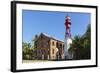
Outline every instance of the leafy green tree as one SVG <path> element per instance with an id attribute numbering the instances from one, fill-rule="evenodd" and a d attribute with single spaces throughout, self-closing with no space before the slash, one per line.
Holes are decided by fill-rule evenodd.
<path id="1" fill-rule="evenodd" d="M 23 42 L 22 45 L 23 50 L 22 48 L 23 54 L 23 59 L 30 59 L 31 51 L 31 44 L 29 43 Z"/>
<path id="2" fill-rule="evenodd" d="M 72 55 L 73 53 L 73 59 L 90 59 L 91 57 L 91 29 L 89 24 L 87 28 L 87 29 L 84 35 L 83 36 L 79 36 L 79 35 L 74 37 L 74 40 L 73 38 L 71 46 L 69 50 L 69 51 Z"/>
<path id="3" fill-rule="evenodd" d="M 36 44 L 38 36 L 39 35 L 35 35 L 35 37 L 32 41 L 32 44 L 25 42 L 22 43 L 23 58 L 25 60 L 33 60 L 35 56 L 35 53 L 34 52 L 36 48 L 37 42 Z"/>
<path id="4" fill-rule="evenodd" d="M 31 47 L 34 51 L 37 47 L 37 42 L 38 36 L 37 33 L 33 39 L 32 38 L 32 43 Z"/>
<path id="5" fill-rule="evenodd" d="M 84 40 L 85 38 L 84 44 L 85 52 L 86 56 L 84 57 L 89 58 L 91 58 L 91 30 L 90 23 L 87 28 L 86 32 L 83 36 Z"/>

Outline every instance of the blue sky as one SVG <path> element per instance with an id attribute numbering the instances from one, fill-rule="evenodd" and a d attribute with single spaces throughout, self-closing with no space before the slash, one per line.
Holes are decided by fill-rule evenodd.
<path id="1" fill-rule="evenodd" d="M 43 11 L 37 11 L 27 10 L 23 10 L 22 12 L 22 16 L 23 32 L 23 42 L 27 42 L 31 43 L 32 40 L 36 34 L 45 33 L 53 37 L 55 37 L 61 40 L 64 40 L 65 31 L 65 27 L 64 22 L 65 24 L 65 18 L 67 15 L 70 16 L 72 25 L 71 26 L 71 33 L 73 38 L 75 35 L 83 35 L 85 32 L 88 25 L 89 23 L 90 25 L 91 20 L 90 22 L 91 17 L 89 13 L 84 13 L 68 12 L 59 12 Z"/>

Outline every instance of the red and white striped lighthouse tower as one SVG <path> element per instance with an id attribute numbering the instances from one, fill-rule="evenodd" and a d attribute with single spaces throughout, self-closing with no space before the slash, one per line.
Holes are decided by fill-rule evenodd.
<path id="1" fill-rule="evenodd" d="M 70 44 L 72 43 L 71 32 L 71 28 L 70 30 L 71 26 L 71 19 L 68 15 L 67 17 L 66 15 L 65 24 L 66 29 L 65 34 L 64 47 L 64 53 L 65 59 L 71 59 L 71 57 L 68 51 L 69 47 L 70 49 Z"/>
<path id="2" fill-rule="evenodd" d="M 71 20 L 69 16 L 67 16 L 65 21 L 66 33 L 65 35 L 69 36 L 71 39 L 71 30 L 70 32 L 71 24 Z"/>

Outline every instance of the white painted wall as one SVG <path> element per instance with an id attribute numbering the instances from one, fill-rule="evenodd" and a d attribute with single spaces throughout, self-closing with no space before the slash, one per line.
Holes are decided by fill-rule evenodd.
<path id="1" fill-rule="evenodd" d="M 10 1 L 12 0 L 0 0 L 0 73 L 11 73 L 10 70 L 10 52 L 11 54 L 10 49 L 10 28 L 11 30 L 10 25 Z M 34 0 L 32 1 L 43 2 L 49 2 L 60 3 L 75 4 L 79 4 L 86 5 L 84 4 L 89 5 L 98 5 L 99 7 L 100 8 L 100 4 L 100 0 Z M 47 71 L 39 71 L 35 73 L 53 73 L 51 72 L 56 73 L 99 73 L 100 71 L 100 67 L 97 68 L 88 68 L 74 69 L 57 70 Z M 99 42 L 97 43 L 100 43 L 100 33 L 98 34 L 99 40 L 98 38 Z M 100 45 L 99 46 L 98 51 L 99 51 L 98 55 L 100 56 Z M 100 25 L 98 25 L 99 31 L 100 31 Z M 100 19 L 100 17 L 99 17 L 98 18 L 99 21 Z M 100 10 L 99 8 L 99 12 L 98 13 L 100 13 L 100 11 Z M 100 57 L 99 58 L 99 63 L 100 61 Z M 100 22 L 97 23 L 100 24 Z M 100 62 L 99 65 L 100 66 Z M 26 73 L 28 73 L 27 71 Z M 31 73 L 33 73 L 32 71 Z M 100 16 L 99 14 L 98 17 L 99 15 Z"/>

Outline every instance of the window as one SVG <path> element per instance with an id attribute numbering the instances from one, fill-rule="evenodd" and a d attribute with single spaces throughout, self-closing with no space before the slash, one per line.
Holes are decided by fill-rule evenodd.
<path id="1" fill-rule="evenodd" d="M 56 46 L 58 49 L 58 43 L 57 41 Z"/>
<path id="2" fill-rule="evenodd" d="M 62 44 L 60 44 L 60 48 L 62 48 Z"/>
<path id="3" fill-rule="evenodd" d="M 52 50 L 52 54 L 54 54 L 54 47 Z"/>
<path id="4" fill-rule="evenodd" d="M 52 43 L 53 47 L 54 45 L 54 40 Z"/>

